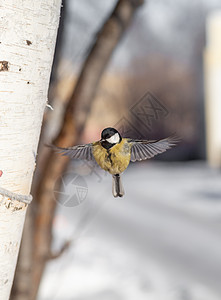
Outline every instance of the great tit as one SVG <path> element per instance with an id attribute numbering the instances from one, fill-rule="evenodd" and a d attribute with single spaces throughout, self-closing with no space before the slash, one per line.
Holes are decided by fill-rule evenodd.
<path id="1" fill-rule="evenodd" d="M 128 166 L 130 162 L 145 160 L 153 157 L 156 155 L 164 152 L 177 144 L 178 138 L 174 135 L 164 139 L 158 140 L 135 140 L 128 138 L 122 138 L 119 132 L 114 128 L 108 127 L 102 131 L 100 140 L 89 144 L 73 146 L 74 147 L 65 148 L 55 147 L 58 152 L 75 159 L 90 160 L 95 160 L 100 167 L 111 174 L 113 178 L 112 183 L 112 192 L 114 197 L 121 197 L 124 195 L 124 191 L 120 175 Z"/>

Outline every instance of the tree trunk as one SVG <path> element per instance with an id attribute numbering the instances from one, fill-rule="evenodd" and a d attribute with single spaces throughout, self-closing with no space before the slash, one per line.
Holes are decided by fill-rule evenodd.
<path id="1" fill-rule="evenodd" d="M 35 167 L 35 161 L 43 114 L 47 100 L 47 93 L 59 18 L 61 2 L 57 1 L 41 0 L 37 1 L 31 0 L 17 0 L 16 2 L 12 1 L 1 1 L 0 18 L 0 114 L 1 127 L 0 169 L 3 173 L 0 179 L 0 183 L 1 187 L 7 190 L 7 197 L 0 193 L 0 296 L 1 300 L 8 300 L 12 284 L 15 269 L 27 204 L 15 200 L 17 195 L 10 196 L 10 192 L 17 194 L 29 195 L 33 174 Z"/>
<path id="2" fill-rule="evenodd" d="M 63 124 L 59 134 L 55 142 L 59 146 L 63 147 L 75 144 L 78 140 L 84 128 L 99 82 L 104 71 L 114 50 L 132 18 L 137 7 L 143 3 L 143 0 L 119 0 L 113 12 L 102 27 L 97 37 L 97 39 L 86 60 L 75 89 L 67 107 Z M 68 161 L 67 157 L 62 157 L 52 152 L 51 149 L 48 149 L 48 155 L 45 161 L 45 167 L 44 171 L 41 175 L 40 181 L 35 188 L 36 204 L 37 206 L 35 220 L 34 245 L 34 255 L 32 264 L 33 276 L 33 280 L 31 286 L 31 295 L 30 299 L 36 299 L 40 282 L 47 260 L 51 257 L 52 223 L 54 213 L 56 206 L 53 194 L 53 188 L 56 180 L 61 176 L 67 165 Z"/>
<path id="3" fill-rule="evenodd" d="M 26 216 L 21 244 L 16 268 L 15 275 L 10 297 L 10 300 L 31 300 L 31 291 L 30 287 L 32 283 L 32 265 L 33 247 L 34 223 L 34 219 L 35 201 L 32 206 L 30 206 L 27 212 Z M 58 29 L 53 63 L 52 67 L 49 87 L 48 94 L 49 104 L 56 94 L 56 87 L 58 83 L 58 76 L 57 72 L 58 68 L 58 64 L 61 58 L 61 53 L 63 42 L 64 34 L 65 19 L 67 11 L 66 4 L 67 0 L 63 0 L 60 15 L 59 27 Z M 47 135 L 47 129 L 44 125 L 47 123 L 48 128 L 48 120 L 51 121 L 50 118 L 54 112 L 49 109 L 45 111 L 43 120 L 41 133 L 40 138 L 40 142 L 38 148 L 38 157 L 40 156 L 42 160 L 38 160 L 36 170 L 38 174 L 36 177 L 36 171 L 34 178 L 41 176 L 39 171 L 44 168 L 45 161 L 44 160 L 44 156 L 41 150 L 44 148 L 45 149 L 44 141 L 45 131 Z M 31 193 L 33 194 L 33 188 L 35 180 L 33 180 L 32 188 Z M 53 116 L 54 119 L 57 115 Z M 56 112 L 58 109 L 56 106 Z M 54 106 L 54 103 L 51 104 Z"/>

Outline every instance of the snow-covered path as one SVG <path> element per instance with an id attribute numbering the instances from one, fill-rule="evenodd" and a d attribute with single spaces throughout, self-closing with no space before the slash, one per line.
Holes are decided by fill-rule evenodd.
<path id="1" fill-rule="evenodd" d="M 148 164 L 135 164 L 122 176 L 127 196 L 121 199 L 114 199 L 111 195 L 111 176 L 103 176 L 100 183 L 95 176 L 85 177 L 88 185 L 88 194 L 86 199 L 81 205 L 69 208 L 59 205 L 55 222 L 55 248 L 59 247 L 66 238 L 72 236 L 75 241 L 70 248 L 63 256 L 49 264 L 42 283 L 39 300 L 135 300 L 221 300 L 221 292 L 221 172 L 209 169 L 204 163 L 166 163 L 152 162 Z"/>

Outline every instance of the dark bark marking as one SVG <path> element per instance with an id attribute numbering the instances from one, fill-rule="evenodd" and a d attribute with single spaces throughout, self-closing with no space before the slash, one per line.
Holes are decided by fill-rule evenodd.
<path id="1" fill-rule="evenodd" d="M 3 71 L 8 71 L 9 69 L 9 62 L 7 61 L 0 61 L 0 72 Z"/>
<path id="2" fill-rule="evenodd" d="M 27 45 L 30 46 L 32 43 L 30 40 L 26 40 Z"/>

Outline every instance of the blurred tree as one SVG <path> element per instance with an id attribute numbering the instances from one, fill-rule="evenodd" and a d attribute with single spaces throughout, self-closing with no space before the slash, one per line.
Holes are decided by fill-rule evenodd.
<path id="1" fill-rule="evenodd" d="M 95 41 L 88 54 L 75 87 L 68 103 L 60 131 L 54 142 L 57 146 L 66 147 L 74 144 L 78 142 L 84 130 L 85 126 L 98 85 L 105 69 L 113 52 L 127 28 L 137 8 L 143 4 L 144 0 L 119 0 L 111 14 L 104 23 L 97 35 Z M 34 237 L 33 246 L 33 255 L 30 261 L 29 270 L 31 270 L 31 282 L 29 286 L 29 299 L 36 299 L 37 294 L 40 282 L 46 263 L 49 259 L 58 256 L 51 253 L 52 229 L 52 224 L 56 203 L 53 196 L 53 189 L 55 181 L 61 176 L 68 163 L 68 159 L 57 155 L 49 148 L 43 163 L 45 167 L 40 177 L 36 179 L 33 193 L 35 200 L 35 209 L 33 218 L 34 224 L 32 237 Z"/>

